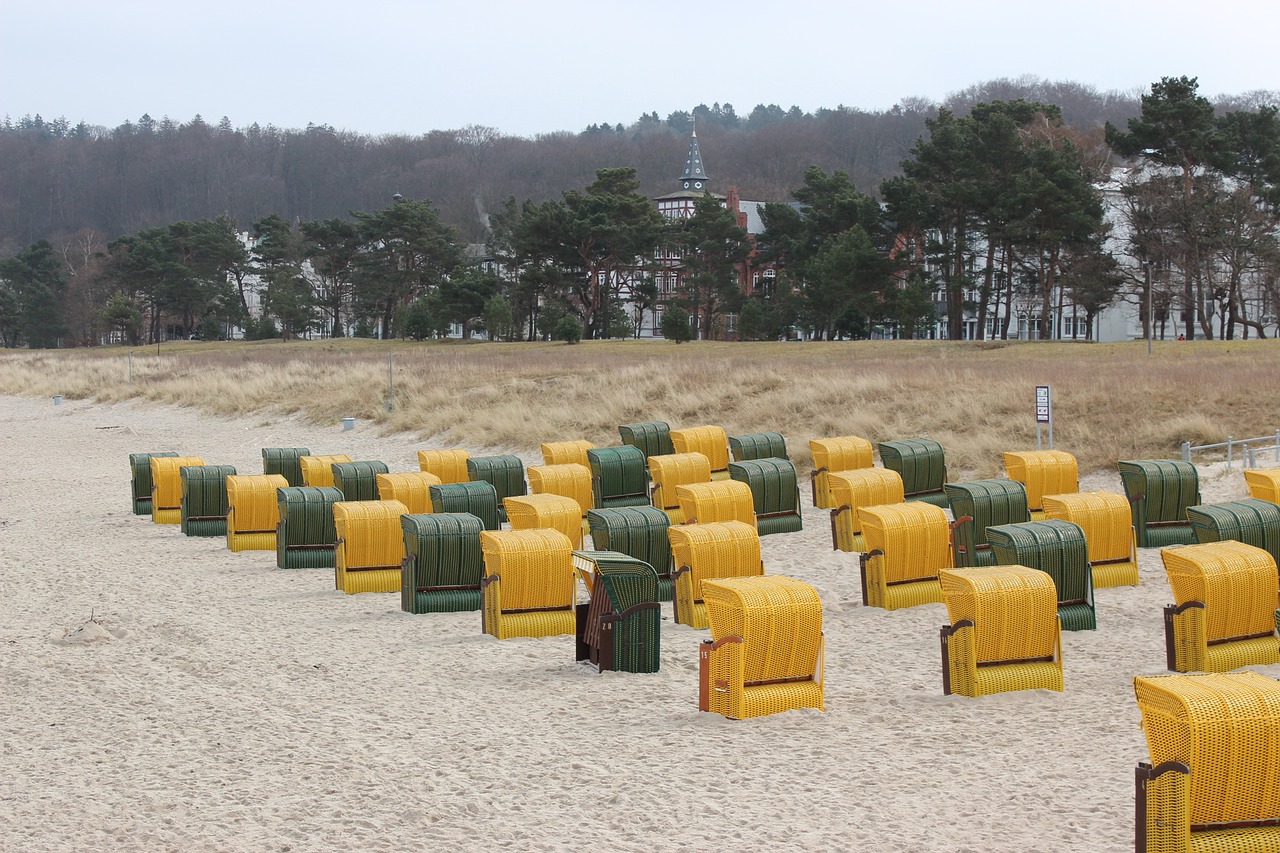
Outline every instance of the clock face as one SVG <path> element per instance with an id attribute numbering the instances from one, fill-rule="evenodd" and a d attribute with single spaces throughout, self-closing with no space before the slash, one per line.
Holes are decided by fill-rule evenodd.
<path id="1" fill-rule="evenodd" d="M 696 189 L 701 189 L 703 185 L 701 181 L 697 181 L 694 185 Z"/>

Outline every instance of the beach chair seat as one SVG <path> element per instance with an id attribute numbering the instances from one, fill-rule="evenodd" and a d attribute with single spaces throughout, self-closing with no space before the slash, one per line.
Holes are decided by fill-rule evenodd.
<path id="1" fill-rule="evenodd" d="M 1250 497 L 1275 503 L 1280 504 L 1280 467 L 1271 469 L 1245 469 L 1244 476 Z"/>
<path id="2" fill-rule="evenodd" d="M 824 640 L 822 628 L 822 605 L 816 590 L 809 584 L 782 575 L 707 580 L 702 587 L 712 639 L 703 642 L 699 649 L 699 709 L 739 720 L 802 708 L 824 709 Z"/>
<path id="3" fill-rule="evenodd" d="M 150 460 L 152 489 L 151 514 L 153 523 L 162 524 L 182 524 L 182 499 L 183 489 L 181 471 L 183 467 L 204 465 L 203 459 L 195 456 L 161 456 L 152 453 Z"/>
<path id="4" fill-rule="evenodd" d="M 944 510 L 931 504 L 919 501 L 859 508 L 858 515 L 867 550 L 860 558 L 861 585 L 864 605 L 892 610 L 943 601 L 938 572 L 954 565 L 950 541 L 951 529 Z"/>
<path id="5" fill-rule="evenodd" d="M 442 484 L 449 484 L 470 481 L 471 477 L 467 464 L 470 455 L 467 450 L 458 448 L 433 450 L 420 450 L 417 454 L 420 470 L 437 476 Z"/>
<path id="6" fill-rule="evenodd" d="M 593 548 L 598 551 L 612 551 L 626 554 L 652 566 L 658 575 L 658 601 L 672 601 L 673 592 L 671 547 L 668 531 L 670 520 L 667 514 L 658 508 L 646 505 L 592 510 L 588 512 L 588 524 Z"/>
<path id="7" fill-rule="evenodd" d="M 425 471 L 381 473 L 376 475 L 376 499 L 385 500 L 398 500 L 405 505 L 410 514 L 424 514 L 433 512 L 430 494 L 430 486 L 442 484 L 438 476 Z"/>
<path id="8" fill-rule="evenodd" d="M 544 465 L 572 464 L 578 464 L 589 467 L 587 452 L 596 446 L 591 442 L 586 440 L 571 440 L 558 442 L 545 442 L 540 445 Z"/>
<path id="9" fill-rule="evenodd" d="M 261 449 L 263 464 L 263 474 L 268 475 L 280 475 L 285 477 L 287 486 L 305 486 L 300 463 L 300 457 L 311 455 L 310 449 L 305 447 L 275 447 Z"/>
<path id="10" fill-rule="evenodd" d="M 480 542 L 481 519 L 468 513 L 431 513 L 427 514 L 404 514 L 400 518 L 405 554 L 401 567 L 401 610 L 416 614 L 439 612 L 479 611 L 481 607 L 480 585 L 483 574 L 483 561 Z"/>
<path id="11" fill-rule="evenodd" d="M 132 512 L 136 515 L 150 515 L 152 507 L 152 472 L 151 461 L 152 457 L 169 458 L 176 457 L 178 453 L 170 451 L 151 453 L 129 453 L 131 476 Z"/>
<path id="12" fill-rule="evenodd" d="M 236 474 L 234 466 L 216 465 L 183 466 L 179 469 L 182 492 L 180 508 L 180 523 L 182 532 L 188 536 L 211 537 L 225 537 L 227 508 L 226 476 Z"/>
<path id="13" fill-rule="evenodd" d="M 901 477 L 897 472 L 885 468 L 868 467 L 859 469 L 829 472 L 827 476 L 831 505 L 830 514 L 833 549 L 849 552 L 864 552 L 868 550 L 858 513 L 859 508 L 902 503 L 905 501 Z"/>
<path id="14" fill-rule="evenodd" d="M 353 461 L 347 454 L 331 454 L 329 455 L 304 455 L 299 457 L 299 466 L 302 476 L 302 485 L 313 487 L 335 487 L 332 465 L 336 463 L 347 463 Z"/>
<path id="15" fill-rule="evenodd" d="M 1008 478 L 1021 483 L 1025 486 L 1028 505 L 1032 521 L 1045 519 L 1044 496 L 1049 495 L 1067 494 L 1079 491 L 1078 465 L 1074 455 L 1062 451 L 1052 450 L 1005 452 L 1003 456 Z"/>
<path id="16" fill-rule="evenodd" d="M 874 465 L 874 452 L 872 444 L 867 439 L 856 436 L 842 436 L 810 440 L 809 445 L 813 459 L 813 469 L 811 473 L 812 499 L 814 507 L 832 509 L 839 506 L 831 495 L 828 475 L 833 472 L 856 470 L 870 468 Z"/>
<path id="17" fill-rule="evenodd" d="M 576 595 L 571 543 L 562 533 L 547 528 L 505 531 L 484 530 L 480 533 L 485 575 L 481 582 L 483 632 L 499 639 L 514 637 L 539 637 L 575 633 L 575 615 Z"/>
<path id="18" fill-rule="evenodd" d="M 405 555 L 405 546 L 400 517 L 407 513 L 405 506 L 397 501 L 344 501 L 335 502 L 333 506 L 335 529 L 337 536 L 335 551 L 335 589 L 350 594 L 373 592 L 400 592 L 402 585 L 402 568 Z"/>
<path id="19" fill-rule="evenodd" d="M 234 552 L 253 550 L 275 551 L 277 546 L 276 539 L 279 516 L 278 488 L 289 488 L 288 479 L 282 474 L 262 474 L 258 475 L 232 475 L 226 477 L 225 484 L 227 501 L 226 530 L 227 547 Z"/>
<path id="20" fill-rule="evenodd" d="M 671 526 L 668 531 L 675 568 L 673 572 L 674 587 L 673 604 L 676 623 L 703 630 L 708 625 L 702 593 L 704 580 L 734 577 L 758 576 L 763 574 L 759 537 L 754 527 L 739 521 Z"/>
<path id="21" fill-rule="evenodd" d="M 739 462 L 764 459 L 788 459 L 785 438 L 779 432 L 763 432 L 728 436 L 728 446 L 733 461 Z"/>
<path id="22" fill-rule="evenodd" d="M 668 455 L 676 453 L 671 440 L 669 423 L 660 421 L 647 421 L 620 425 L 618 428 L 622 444 L 638 448 L 646 459 L 652 456 Z"/>
<path id="23" fill-rule="evenodd" d="M 1026 522 L 1031 519 L 1025 487 L 1022 483 L 1008 479 L 988 479 L 958 483 L 945 483 L 944 488 L 954 522 L 953 546 L 955 567 L 996 564 L 996 560 L 987 537 L 988 527 Z"/>
<path id="24" fill-rule="evenodd" d="M 625 445 L 617 447 L 591 448 L 586 453 L 592 478 L 593 506 L 600 508 L 614 508 L 628 506 L 650 506 L 649 485 L 649 475 L 646 458 L 641 450 L 633 446 Z"/>
<path id="25" fill-rule="evenodd" d="M 500 528 L 499 501 L 497 493 L 491 483 L 482 482 L 469 482 L 447 483 L 429 486 L 433 513 L 470 513 L 480 518 L 486 530 L 496 530 Z"/>
<path id="26" fill-rule="evenodd" d="M 1280 775 L 1280 682 L 1249 671 L 1239 673 L 1135 676 L 1134 687 L 1151 761 L 1140 761 L 1135 772 L 1135 849 L 1140 853 L 1257 853 L 1280 850 L 1280 788 L 1275 781 Z"/>
<path id="27" fill-rule="evenodd" d="M 483 457 L 469 457 L 466 462 L 470 482 L 487 482 L 494 486 L 498 501 L 499 522 L 507 521 L 501 501 L 507 497 L 526 495 L 528 491 L 525 480 L 523 463 L 519 457 L 512 455 L 502 455 Z"/>
<path id="28" fill-rule="evenodd" d="M 753 497 L 749 486 L 741 482 L 730 480 L 676 486 L 676 492 L 685 524 L 733 521 L 739 521 L 756 528 Z"/>
<path id="29" fill-rule="evenodd" d="M 1187 507 L 1187 517 L 1195 534 L 1196 542 L 1200 544 L 1230 540 L 1242 542 L 1265 550 L 1280 564 L 1280 505 L 1262 499 L 1248 498 L 1243 500 Z"/>
<path id="30" fill-rule="evenodd" d="M 652 505 L 667 512 L 673 525 L 685 521 L 676 489 L 682 485 L 711 482 L 711 466 L 709 461 L 702 453 L 681 453 L 648 457 L 648 465 L 653 484 L 651 495 Z"/>
<path id="31" fill-rule="evenodd" d="M 558 495 L 572 499 L 579 507 L 579 519 L 583 518 L 594 504 L 591 470 L 585 465 L 574 463 L 552 465 L 530 466 L 528 472 L 530 491 L 534 494 Z"/>
<path id="32" fill-rule="evenodd" d="M 757 459 L 731 462 L 729 466 L 731 479 L 746 484 L 751 492 L 756 527 L 761 536 L 779 533 L 790 533 L 802 530 L 803 524 L 796 468 L 787 458 L 766 457 Z"/>
<path id="33" fill-rule="evenodd" d="M 337 537 L 334 521 L 333 504 L 344 499 L 342 493 L 334 487 L 304 487 L 278 488 L 277 495 L 279 519 L 276 536 L 277 567 L 282 569 L 331 568 L 335 566 L 335 552 Z"/>
<path id="34" fill-rule="evenodd" d="M 944 693 L 975 697 L 1002 692 L 1029 689 L 1064 690 L 1056 588 L 1046 572 L 1021 566 L 992 566 L 944 569 L 940 573 L 941 585 L 951 624 L 943 626 L 940 631 Z"/>
<path id="35" fill-rule="evenodd" d="M 925 438 L 910 439 L 882 442 L 878 446 L 883 466 L 896 471 L 902 476 L 906 501 L 924 501 L 946 509 L 949 502 L 943 487 L 947 477 L 944 450 L 937 441 Z"/>
<path id="36" fill-rule="evenodd" d="M 1201 504 L 1197 470 L 1193 464 L 1177 460 L 1141 460 L 1137 461 L 1120 461 L 1118 465 L 1126 495 L 1131 504 L 1131 513 L 1138 547 L 1161 547 L 1180 544 L 1191 544 L 1194 540 L 1194 533 L 1186 517 L 1187 507 Z"/>
<path id="37" fill-rule="evenodd" d="M 555 529 L 564 534 L 574 547 L 581 547 L 584 524 L 579 503 L 572 498 L 556 494 L 534 494 L 506 498 L 503 502 L 511 529 Z"/>
<path id="38" fill-rule="evenodd" d="M 1063 520 L 1046 520 L 989 527 L 987 533 L 997 565 L 1020 565 L 1046 572 L 1051 577 L 1057 591 L 1058 613 L 1063 631 L 1096 630 L 1096 611 L 1084 532 L 1078 525 Z"/>
<path id="39" fill-rule="evenodd" d="M 675 454 L 700 453 L 707 457 L 710 465 L 710 476 L 711 480 L 729 479 L 729 456 L 727 435 L 721 426 L 703 426 L 671 430 L 670 435 Z"/>
<path id="40" fill-rule="evenodd" d="M 1104 491 L 1093 491 L 1044 496 L 1044 507 L 1046 519 L 1070 521 L 1081 527 L 1085 536 L 1094 589 L 1126 585 L 1135 585 L 1140 581 L 1136 550 L 1136 540 L 1129 503 L 1123 495 Z"/>
<path id="41" fill-rule="evenodd" d="M 587 660 L 600 671 L 619 671 L 637 673 L 659 672 L 661 606 L 657 597 L 657 573 L 649 564 L 625 554 L 608 551 L 577 550 L 572 553 L 575 570 L 588 589 L 588 602 L 575 606 L 576 660 Z"/>
<path id="42" fill-rule="evenodd" d="M 1278 575 L 1276 561 L 1264 550 L 1238 541 L 1161 548 L 1161 557 L 1176 603 L 1164 608 L 1167 668 L 1177 672 L 1224 672 L 1247 665 L 1280 663 L 1280 638 L 1277 634 Z"/>

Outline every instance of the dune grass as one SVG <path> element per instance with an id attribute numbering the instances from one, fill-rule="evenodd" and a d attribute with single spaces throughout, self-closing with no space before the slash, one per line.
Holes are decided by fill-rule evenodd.
<path id="1" fill-rule="evenodd" d="M 944 444 L 952 477 L 995 476 L 1003 472 L 1002 451 L 1035 448 L 1034 385 L 1053 386 L 1055 447 L 1075 454 L 1083 472 L 1113 466 L 1117 459 L 1176 457 L 1180 443 L 1272 434 L 1280 425 L 1275 391 L 1280 342 L 1160 342 L 1150 357 L 1143 342 L 1116 344 L 986 342 L 696 343 L 680 345 L 659 341 L 508 344 L 451 342 L 409 343 L 348 339 L 333 341 L 174 343 L 132 350 L 120 349 L 0 352 L 0 393 L 180 405 L 228 416 L 295 414 L 317 424 L 354 416 L 390 432 L 407 432 L 475 450 L 534 450 L 540 442 L 584 438 L 601 445 L 618 443 L 617 424 L 662 419 L 676 427 L 719 423 L 729 434 L 777 430 L 786 436 L 793 461 L 810 466 L 809 438 L 853 434 L 877 441 L 928 435 Z M 386 412 L 389 355 L 394 361 L 394 409 Z"/>

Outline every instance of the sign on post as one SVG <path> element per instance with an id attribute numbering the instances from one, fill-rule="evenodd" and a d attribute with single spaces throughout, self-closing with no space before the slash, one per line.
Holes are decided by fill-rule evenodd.
<path id="1" fill-rule="evenodd" d="M 1048 424 L 1048 448 L 1053 449 L 1053 424 L 1051 394 L 1051 387 L 1047 385 L 1039 385 L 1035 387 L 1036 397 L 1037 450 L 1041 449 L 1041 424 Z"/>

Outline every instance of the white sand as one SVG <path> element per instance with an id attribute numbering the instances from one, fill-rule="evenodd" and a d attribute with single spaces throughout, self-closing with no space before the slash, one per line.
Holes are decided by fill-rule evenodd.
<path id="1" fill-rule="evenodd" d="M 938 633 L 947 616 L 941 604 L 891 612 L 861 606 L 856 556 L 831 551 L 826 511 L 806 507 L 805 531 L 763 539 L 766 570 L 814 583 L 825 604 L 827 711 L 796 711 L 738 723 L 697 711 L 697 645 L 708 634 L 673 623 L 665 606 L 660 674 L 598 673 L 574 660 L 572 637 L 497 641 L 481 634 L 479 613 L 412 616 L 399 611 L 399 594 L 344 595 L 334 590 L 332 569 L 277 571 L 272 552 L 230 553 L 222 539 L 189 538 L 130 513 L 128 453 L 175 450 L 258 474 L 263 446 L 296 446 L 384 461 L 394 470 L 415 470 L 420 440 L 272 417 L 222 421 L 180 409 L 0 398 L 0 436 L 9 473 L 0 498 L 0 848 L 8 851 L 617 850 L 1119 851 L 1132 849 L 1132 766 L 1147 755 L 1132 691 L 1132 675 L 1164 672 L 1161 606 L 1172 600 L 1156 551 L 1143 553 L 1141 586 L 1097 591 L 1099 631 L 1064 633 L 1066 692 L 1030 691 L 974 699 L 942 696 Z M 1244 497 L 1241 472 L 1205 468 L 1201 478 L 1205 502 Z M 1117 475 L 1087 477 L 1084 488 L 1120 489 Z"/>

